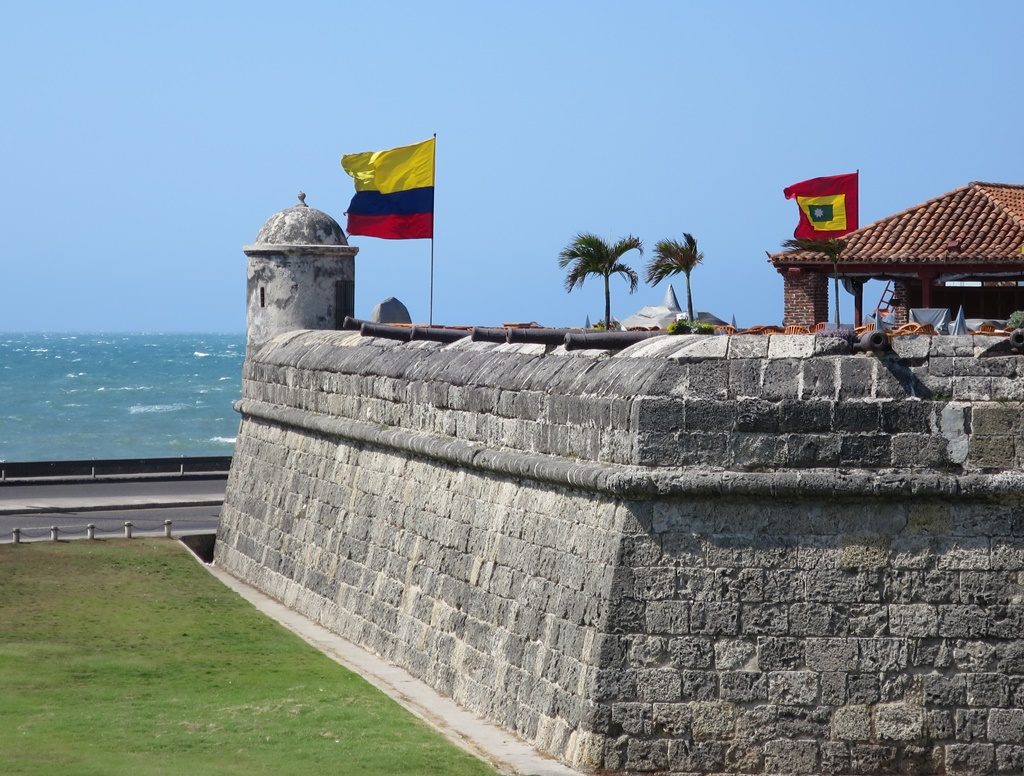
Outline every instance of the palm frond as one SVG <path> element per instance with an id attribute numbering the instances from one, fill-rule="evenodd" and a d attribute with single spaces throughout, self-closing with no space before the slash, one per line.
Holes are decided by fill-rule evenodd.
<path id="1" fill-rule="evenodd" d="M 639 277 L 635 270 L 623 263 L 617 262 L 610 268 L 609 275 L 614 274 L 622 275 L 630 283 L 629 294 L 635 293 L 639 283 Z"/>
<path id="2" fill-rule="evenodd" d="M 821 254 L 833 262 L 837 262 L 846 246 L 846 241 L 841 239 L 818 239 L 792 238 L 784 241 L 781 246 L 789 250 L 801 250 Z"/>
<path id="3" fill-rule="evenodd" d="M 655 246 L 654 255 L 645 270 L 645 279 L 648 284 L 655 285 L 666 279 L 679 273 L 688 274 L 703 261 L 704 255 L 698 248 L 697 241 L 691 233 L 684 233 L 682 242 L 671 239 L 660 240 Z"/>
<path id="4" fill-rule="evenodd" d="M 598 236 L 591 233 L 578 233 L 570 244 L 559 253 L 559 267 L 568 270 L 565 280 L 566 290 L 570 292 L 577 286 L 581 287 L 587 277 L 592 275 L 606 277 L 612 274 L 621 274 L 623 268 L 632 272 L 634 271 L 618 261 L 623 254 L 634 249 L 642 252 L 642 244 L 639 239 L 631 235 L 621 239 L 611 245 Z"/>

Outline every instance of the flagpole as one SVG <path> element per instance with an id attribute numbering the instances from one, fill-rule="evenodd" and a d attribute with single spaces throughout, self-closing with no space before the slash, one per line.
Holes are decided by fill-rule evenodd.
<path id="1" fill-rule="evenodd" d="M 434 212 L 432 211 L 431 245 L 430 258 L 430 279 L 429 302 L 428 325 L 433 326 L 433 295 L 434 273 L 434 230 L 433 226 L 434 218 Z M 433 134 L 434 141 L 432 167 L 433 166 L 434 197 L 436 203 L 436 142 L 437 132 Z"/>

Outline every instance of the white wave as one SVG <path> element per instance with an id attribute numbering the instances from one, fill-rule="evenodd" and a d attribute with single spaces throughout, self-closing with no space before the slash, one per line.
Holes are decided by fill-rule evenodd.
<path id="1" fill-rule="evenodd" d="M 221 377 L 217 379 L 219 380 L 217 381 L 227 381 L 231 379 L 230 377 Z"/>
<path id="2" fill-rule="evenodd" d="M 97 392 L 102 392 L 107 390 L 105 386 L 101 386 L 101 387 L 96 388 Z"/>
<path id="3" fill-rule="evenodd" d="M 211 354 L 204 352 L 196 351 L 193 353 L 194 357 L 199 358 L 207 357 Z"/>
<path id="4" fill-rule="evenodd" d="M 235 444 L 237 437 L 228 437 L 216 436 L 209 439 L 209 441 L 217 443 L 230 444 Z"/>
<path id="5" fill-rule="evenodd" d="M 176 403 L 174 404 L 148 405 L 132 405 L 129 409 L 129 414 L 160 413 L 171 412 L 189 408 L 189 404 Z"/>
<path id="6" fill-rule="evenodd" d="M 115 390 L 122 391 L 143 391 L 152 390 L 152 386 L 142 385 L 137 386 L 120 386 Z"/>
<path id="7" fill-rule="evenodd" d="M 29 353 L 30 352 L 37 353 L 45 353 L 49 352 L 49 348 L 33 348 L 35 349 L 30 349 Z"/>

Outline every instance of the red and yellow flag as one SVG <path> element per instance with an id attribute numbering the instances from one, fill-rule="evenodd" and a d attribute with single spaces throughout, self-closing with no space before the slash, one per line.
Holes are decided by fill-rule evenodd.
<path id="1" fill-rule="evenodd" d="M 798 239 L 826 240 L 840 237 L 858 228 L 858 173 L 808 179 L 785 188 L 784 193 L 787 199 L 795 198 L 799 208 L 799 221 L 793 235 Z"/>

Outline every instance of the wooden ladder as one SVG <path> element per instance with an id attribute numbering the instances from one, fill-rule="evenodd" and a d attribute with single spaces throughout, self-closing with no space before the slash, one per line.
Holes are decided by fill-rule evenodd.
<path id="1" fill-rule="evenodd" d="M 879 314 L 884 317 L 890 314 L 893 309 L 891 303 L 895 293 L 894 284 L 893 280 L 889 280 L 884 288 L 874 313 Z"/>

